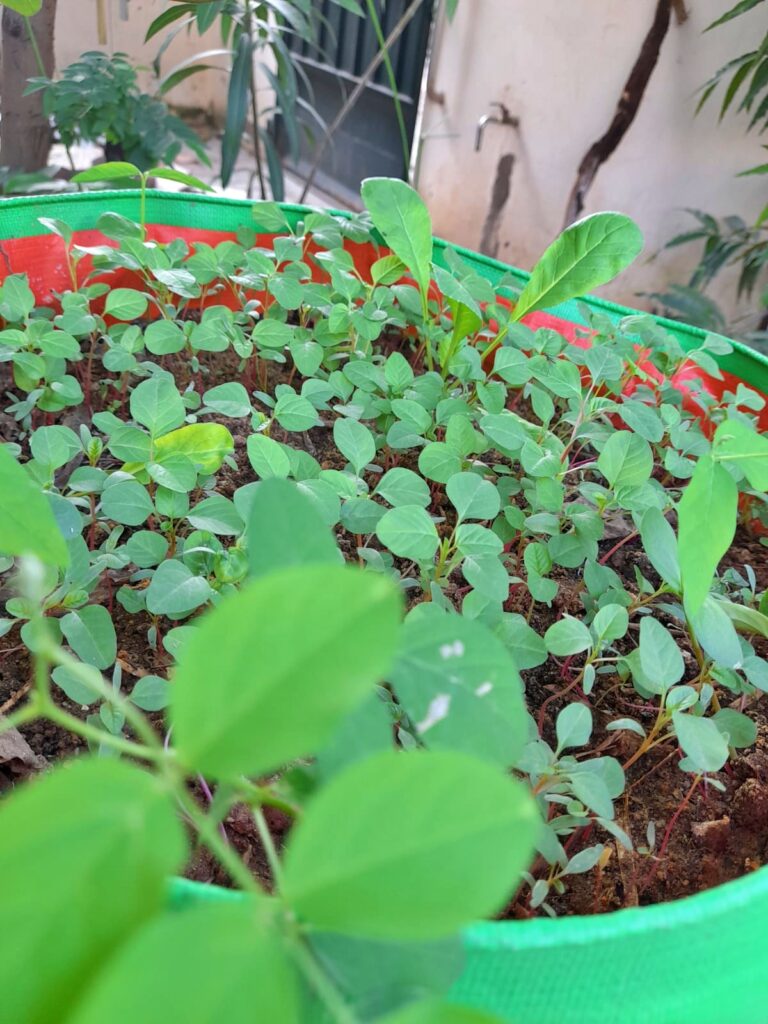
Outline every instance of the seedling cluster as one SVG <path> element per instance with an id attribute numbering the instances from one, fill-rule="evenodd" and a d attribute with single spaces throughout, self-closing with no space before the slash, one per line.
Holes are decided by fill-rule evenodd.
<path id="1" fill-rule="evenodd" d="M 730 755 L 756 741 L 750 707 L 768 688 L 768 601 L 750 566 L 717 571 L 738 526 L 759 532 L 767 518 L 768 441 L 755 427 L 765 399 L 742 383 L 714 399 L 696 376 L 721 377 L 716 358 L 731 349 L 719 335 L 688 352 L 649 316 L 614 321 L 584 309 L 588 324 L 574 345 L 550 327 L 533 330 L 521 318 L 585 293 L 615 276 L 643 247 L 637 226 L 621 214 L 597 214 L 571 227 L 547 250 L 520 295 L 509 278 L 492 287 L 451 250 L 435 264 L 430 216 L 416 193 L 402 182 L 374 178 L 363 185 L 364 215 L 347 218 L 312 212 L 294 226 L 274 203 L 255 204 L 253 224 L 219 245 L 153 242 L 145 225 L 108 212 L 97 221 L 106 243 L 84 248 L 61 220 L 42 224 L 62 239 L 73 288 L 40 307 L 22 273 L 0 285 L 0 373 L 18 437 L 0 449 L 0 547 L 4 587 L 12 589 L 0 630 L 28 648 L 35 678 L 30 696 L 0 730 L 44 716 L 86 738 L 94 753 L 11 796 L 0 809 L 0 931 L 18 952 L 0 957 L 0 984 L 14 1021 L 50 1019 L 51 1006 L 69 1024 L 194 1016 L 199 998 L 259 1010 L 265 1020 L 302 1021 L 308 1004 L 333 1022 L 483 1022 L 483 1014 L 407 1000 L 443 994 L 461 963 L 446 954 L 467 922 L 503 910 L 523 877 L 518 907 L 551 913 L 573 875 L 600 869 L 613 845 L 654 858 L 653 828 L 628 821 L 619 804 L 632 766 L 675 752 L 692 786 L 716 786 Z M 183 867 L 189 846 L 177 810 L 249 899 L 175 912 L 163 910 L 165 878 Z M 271 868 L 261 886 L 218 831 L 234 803 L 250 806 Z M 641 712 L 601 723 L 608 740 L 594 741 L 599 700 L 615 687 Z M 120 655 L 123 628 L 146 637 L 147 666 L 129 681 Z M 284 849 L 275 848 L 264 807 L 294 819 Z M 40 953 L 55 919 L 69 922 L 54 959 Z M 147 176 L 121 163 L 100 168 L 102 177 L 140 176 L 143 212 Z M 524 688 L 534 669 L 548 696 L 534 707 Z M 622 546 L 637 553 L 628 575 L 610 565 Z M 204 807 L 189 785 L 200 777 L 211 799 Z M 615 757 L 612 742 L 624 736 L 632 753 Z M 377 248 L 374 261 L 361 262 L 359 245 Z M 417 983 L 406 979 L 414 960 L 424 969 Z M 37 966 L 20 979 L 18 962 Z"/>

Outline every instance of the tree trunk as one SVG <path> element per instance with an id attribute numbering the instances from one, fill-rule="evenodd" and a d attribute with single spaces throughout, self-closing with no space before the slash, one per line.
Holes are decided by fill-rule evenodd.
<path id="1" fill-rule="evenodd" d="M 48 120 L 43 113 L 43 92 L 36 92 L 29 96 L 23 95 L 28 79 L 42 74 L 25 18 L 6 7 L 2 8 L 2 62 L 0 70 L 0 163 L 15 170 L 34 171 L 46 166 L 51 143 L 51 133 Z M 29 20 L 38 45 L 45 75 L 52 76 L 54 68 L 54 31 L 56 0 L 43 0 L 41 10 Z"/>

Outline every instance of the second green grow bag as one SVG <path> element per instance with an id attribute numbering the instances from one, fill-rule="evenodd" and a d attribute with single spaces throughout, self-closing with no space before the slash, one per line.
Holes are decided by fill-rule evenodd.
<path id="1" fill-rule="evenodd" d="M 741 879 L 685 899 L 666 904 L 588 917 L 477 923 L 464 931 L 465 969 L 450 994 L 453 1000 L 492 1012 L 513 1024 L 768 1024 L 768 866 Z M 89 245 L 101 240 L 93 231 L 98 215 L 108 210 L 136 219 L 136 193 L 113 192 L 11 200 L 0 202 L 0 274 L 26 272 L 40 302 L 69 285 L 59 239 L 42 230 L 37 217 L 59 217 L 80 233 L 77 240 Z M 231 236 L 243 225 L 255 226 L 249 202 L 207 196 L 149 193 L 146 217 L 151 236 L 164 241 L 179 236 L 212 244 Z M 729 384 L 739 379 L 764 393 L 768 392 L 768 359 L 737 343 L 732 354 L 718 360 Z M 494 283 L 510 272 L 524 285 L 527 275 L 479 254 L 459 249 L 460 256 L 478 273 Z M 221 890 L 179 880 L 172 884 L 171 900 L 180 910 L 192 900 L 232 898 Z M 662 323 L 688 349 L 701 342 L 703 332 L 665 319 Z M 584 323 L 576 302 L 550 310 L 564 329 Z M 615 319 L 635 312 L 595 298 L 587 298 L 587 305 Z M 301 219 L 307 208 L 283 206 L 292 223 Z M 436 240 L 435 259 L 443 262 L 446 243 Z M 356 258 L 368 263 L 366 253 L 357 251 Z"/>

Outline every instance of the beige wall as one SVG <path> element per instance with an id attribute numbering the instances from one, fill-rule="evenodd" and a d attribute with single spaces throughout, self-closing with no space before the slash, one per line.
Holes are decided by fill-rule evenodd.
<path id="1" fill-rule="evenodd" d="M 419 187 L 430 205 L 438 234 L 471 247 L 479 247 L 500 159 L 514 153 L 509 198 L 498 220 L 499 258 L 528 268 L 561 227 L 568 197 L 582 156 L 609 125 L 622 87 L 653 17 L 657 0 L 462 0 L 454 24 L 440 26 L 429 94 L 444 94 L 445 103 L 427 102 Z M 637 219 L 646 236 L 646 256 L 655 252 L 670 237 L 690 224 L 681 208 L 699 206 L 716 214 L 739 213 L 753 219 L 767 200 L 765 178 L 735 179 L 736 172 L 763 161 L 759 135 L 745 135 L 745 117 L 728 117 L 719 127 L 714 103 L 694 119 L 697 88 L 727 59 L 752 47 L 765 31 L 763 7 L 709 34 L 701 31 L 730 5 L 724 0 L 686 0 L 691 15 L 682 27 L 673 22 L 636 121 L 608 163 L 598 172 L 585 212 L 616 208 Z M 634 292 L 661 288 L 672 279 L 683 280 L 693 264 L 693 249 L 669 252 L 653 263 L 642 262 L 606 293 L 637 305 Z M 487 127 L 481 153 L 473 152 L 475 124 L 493 100 L 501 100 L 521 122 L 519 131 L 494 125 Z"/>
<path id="2" fill-rule="evenodd" d="M 105 38 L 99 40 L 98 0 L 58 0 L 56 24 L 56 58 L 58 69 L 66 66 L 87 50 L 99 50 L 110 53 L 120 51 L 128 53 L 133 59 L 149 67 L 166 35 L 166 29 L 145 45 L 144 40 L 147 29 L 157 15 L 168 7 L 166 0 L 103 0 Z M 226 108 L 226 77 L 222 72 L 206 71 L 190 77 L 166 96 L 170 103 L 199 107 L 221 114 Z M 220 40 L 215 29 L 201 39 L 195 31 L 189 33 L 184 29 L 162 57 L 162 70 L 165 75 L 179 62 L 201 51 L 220 47 Z M 153 89 L 151 72 L 147 69 L 142 76 L 144 88 Z M 222 63 L 222 58 L 211 58 L 202 63 Z"/>

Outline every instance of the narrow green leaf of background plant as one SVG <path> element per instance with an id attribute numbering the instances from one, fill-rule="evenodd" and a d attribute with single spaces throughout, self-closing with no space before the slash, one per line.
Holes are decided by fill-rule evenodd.
<path id="1" fill-rule="evenodd" d="M 545 252 L 534 268 L 529 281 L 519 298 L 513 312 L 514 319 L 518 320 L 530 312 L 550 307 L 584 295 L 597 287 L 610 281 L 634 261 L 643 248 L 643 237 L 638 227 L 629 217 L 616 213 L 609 212 L 590 215 L 568 227 Z"/>
<path id="2" fill-rule="evenodd" d="M 69 554 L 64 538 L 59 530 L 48 502 L 42 492 L 5 446 L 0 445 L 0 553 L 8 555 L 34 555 L 47 564 L 64 567 L 69 564 Z"/>
<path id="3" fill-rule="evenodd" d="M 297 1024 L 300 1018 L 296 974 L 287 957 L 279 932 L 269 926 L 263 907 L 250 899 L 241 903 L 202 904 L 180 912 L 167 912 L 150 922 L 106 962 L 67 1024 L 138 1024 L 167 1024 L 174 1019 L 189 1024 L 210 1024 L 214 1019 L 231 1024 L 252 1024 L 255 1020 L 285 1024 Z"/>
<path id="4" fill-rule="evenodd" d="M 266 772 L 298 757 L 313 754 L 329 740 L 336 726 L 387 672 L 394 654 L 400 615 L 400 596 L 394 585 L 384 577 L 343 566 L 315 565 L 289 568 L 255 580 L 237 594 L 227 598 L 202 620 L 183 652 L 175 678 L 171 711 L 178 757 L 189 767 L 219 777 Z"/>
<path id="5" fill-rule="evenodd" d="M 527 717 L 522 695 L 522 685 L 513 658 L 501 641 L 482 624 L 453 615 L 427 622 L 408 618 L 403 629 L 399 656 L 390 675 L 390 681 L 398 698 L 428 748 L 457 750 L 489 760 L 502 766 L 512 766 L 521 751 L 527 732 Z"/>
<path id="6" fill-rule="evenodd" d="M 5 798 L 0 806 L 0 985 L 2 989 L 2 1017 L 17 1024 L 35 1024 L 64 1020 L 83 983 L 116 945 L 124 940 L 165 904 L 167 877 L 181 866 L 185 855 L 185 840 L 175 807 L 162 781 L 123 761 L 82 757 Z"/>
<path id="7" fill-rule="evenodd" d="M 715 571 L 721 559 L 730 546 L 735 533 L 738 496 L 736 484 L 728 472 L 708 455 L 704 455 L 697 463 L 692 477 L 678 505 L 678 530 L 679 556 L 685 608 L 689 617 L 693 616 L 701 606 L 710 589 Z"/>
<path id="8" fill-rule="evenodd" d="M 290 481 L 274 478 L 262 482 L 256 491 L 246 532 L 250 575 L 255 576 L 296 565 L 337 564 L 342 560 L 334 538 L 312 501 L 300 492 L 296 484 Z"/>
<path id="9" fill-rule="evenodd" d="M 229 80 L 226 118 L 222 140 L 221 157 L 221 176 L 222 186 L 226 188 L 232 175 L 241 144 L 250 96 L 251 64 L 253 57 L 253 50 L 251 38 L 248 32 L 242 32 L 239 38 L 233 60 Z"/>
<path id="10" fill-rule="evenodd" d="M 385 178 L 369 178 L 362 182 L 361 196 L 375 226 L 383 238 L 385 243 L 410 271 L 423 295 L 429 288 L 433 247 L 431 218 L 424 202 L 411 186 L 400 180 Z"/>
<path id="11" fill-rule="evenodd" d="M 140 178 L 142 173 L 138 167 L 131 163 L 120 161 L 113 161 L 95 165 L 86 170 L 77 173 L 71 180 L 77 183 L 91 183 L 105 181 L 123 180 L 134 178 Z"/>
<path id="12" fill-rule="evenodd" d="M 114 663 L 117 649 L 115 629 L 107 609 L 100 605 L 88 605 L 82 608 L 67 613 L 59 621 L 62 632 L 69 645 L 80 660 L 99 669 L 107 669 Z"/>
<path id="13" fill-rule="evenodd" d="M 289 837 L 284 864 L 283 895 L 300 918 L 314 927 L 352 935 L 409 940 L 436 938 L 449 935 L 471 921 L 495 913 L 512 893 L 530 857 L 539 822 L 534 802 L 522 785 L 485 762 L 457 752 L 385 752 L 373 756 L 338 775 L 316 796 Z"/>

